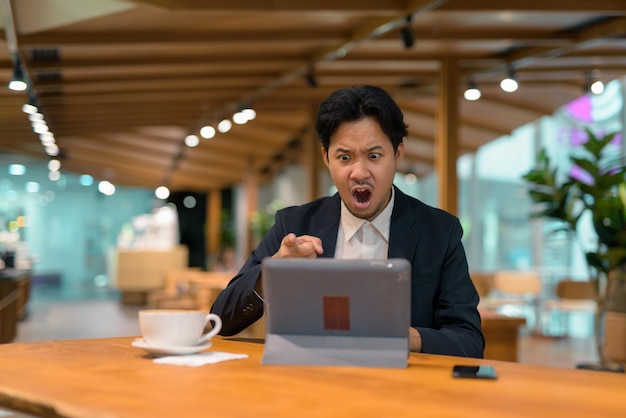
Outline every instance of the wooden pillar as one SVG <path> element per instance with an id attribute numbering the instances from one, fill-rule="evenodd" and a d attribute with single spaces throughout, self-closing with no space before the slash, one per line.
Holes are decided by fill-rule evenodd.
<path id="1" fill-rule="evenodd" d="M 208 196 L 209 200 L 207 207 L 207 213 L 206 217 L 208 226 L 206 230 L 206 240 L 209 255 L 214 255 L 218 254 L 222 246 L 221 239 L 221 229 L 222 193 L 221 189 L 211 189 Z"/>
<path id="2" fill-rule="evenodd" d="M 246 174 L 244 185 L 244 191 L 246 198 L 246 216 L 247 228 L 245 228 L 247 232 L 246 243 L 247 241 L 247 249 L 246 253 L 250 253 L 256 245 L 255 239 L 250 226 L 250 222 L 254 213 L 258 210 L 258 198 L 259 178 L 259 174 L 253 161 L 250 161 Z"/>
<path id="3" fill-rule="evenodd" d="M 438 102 L 437 125 L 435 140 L 435 170 L 437 175 L 438 207 L 455 215 L 458 213 L 458 183 L 456 165 L 459 148 L 459 128 L 458 79 L 459 75 L 457 59 L 447 58 L 441 60 L 438 85 Z"/>
<path id="4" fill-rule="evenodd" d="M 321 144 L 318 139 L 314 127 L 317 115 L 317 107 L 311 110 L 309 127 L 310 127 L 303 136 L 302 153 L 304 158 L 303 163 L 306 169 L 307 175 L 307 201 L 311 201 L 319 197 L 320 180 L 319 179 L 320 166 L 323 164 L 321 160 Z"/>

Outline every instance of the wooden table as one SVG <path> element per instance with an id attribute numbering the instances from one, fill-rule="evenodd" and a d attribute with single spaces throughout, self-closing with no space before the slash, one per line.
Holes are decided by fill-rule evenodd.
<path id="1" fill-rule="evenodd" d="M 130 345 L 132 337 L 8 344 L 0 347 L 0 406 L 38 415 L 52 417 L 110 418 L 209 417 L 359 417 L 508 417 L 623 417 L 626 410 L 626 375 L 601 372 L 550 368 L 513 363 L 411 353 L 408 369 L 325 367 L 269 366 L 260 363 L 264 345 L 259 343 L 215 338 L 213 350 L 248 354 L 249 358 L 196 367 L 158 365 L 143 351 Z M 456 363 L 494 365 L 499 375 L 496 381 L 451 378 L 451 367 Z"/>
<path id="2" fill-rule="evenodd" d="M 518 342 L 519 328 L 525 324 L 524 318 L 506 316 L 489 309 L 480 309 L 482 331 L 485 338 L 485 344 L 484 357 L 487 359 L 517 362 L 518 356 Z"/>

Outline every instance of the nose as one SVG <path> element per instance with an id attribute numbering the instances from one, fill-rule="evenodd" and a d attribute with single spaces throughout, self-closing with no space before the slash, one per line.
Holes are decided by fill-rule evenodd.
<path id="1" fill-rule="evenodd" d="M 360 181 L 369 178 L 369 169 L 367 161 L 363 161 L 362 158 L 354 161 L 352 168 L 351 174 L 351 178 L 356 181 Z"/>

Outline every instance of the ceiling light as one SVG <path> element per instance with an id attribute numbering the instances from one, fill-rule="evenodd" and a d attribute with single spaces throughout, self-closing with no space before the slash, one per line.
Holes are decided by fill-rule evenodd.
<path id="1" fill-rule="evenodd" d="M 59 147 L 55 144 L 50 144 L 52 145 L 47 145 L 44 147 L 47 155 L 55 157 L 56 156 L 59 154 Z"/>
<path id="2" fill-rule="evenodd" d="M 218 124 L 217 129 L 219 132 L 224 133 L 228 132 L 232 127 L 232 122 L 228 119 L 224 119 Z"/>
<path id="3" fill-rule="evenodd" d="M 106 181 L 101 181 L 98 185 L 98 189 L 101 193 L 109 196 L 114 194 L 115 192 L 115 186 L 111 183 L 110 182 L 105 180 Z"/>
<path id="4" fill-rule="evenodd" d="M 233 122 L 240 125 L 244 124 L 248 122 L 248 119 L 245 114 L 241 111 L 239 111 L 233 115 Z"/>
<path id="5" fill-rule="evenodd" d="M 245 115 L 248 120 L 248 121 L 252 120 L 256 118 L 256 112 L 253 108 L 249 107 L 245 108 L 241 111 L 241 112 Z"/>
<path id="6" fill-rule="evenodd" d="M 159 199 L 163 200 L 167 199 L 170 195 L 170 190 L 165 186 L 159 186 L 155 191 L 155 196 Z"/>
<path id="7" fill-rule="evenodd" d="M 500 84 L 501 87 L 503 91 L 511 93 L 511 92 L 515 92 L 518 88 L 518 83 L 515 76 L 514 71 L 510 68 L 507 78 L 503 79 Z"/>
<path id="8" fill-rule="evenodd" d="M 200 134 L 203 138 L 207 139 L 211 139 L 215 136 L 216 132 L 215 128 L 209 125 L 205 126 L 200 129 Z"/>
<path id="9" fill-rule="evenodd" d="M 29 103 L 25 103 L 22 107 L 22 111 L 25 113 L 30 115 L 38 112 L 38 108 L 34 105 Z"/>
<path id="10" fill-rule="evenodd" d="M 59 180 L 61 175 L 60 171 L 51 171 L 48 173 L 48 177 L 50 181 L 57 181 Z"/>
<path id="11" fill-rule="evenodd" d="M 464 94 L 464 98 L 469 101 L 473 101 L 478 100 L 481 96 L 481 92 L 477 87 L 473 79 L 470 79 L 468 83 L 468 88 L 465 90 Z"/>
<path id="12" fill-rule="evenodd" d="M 39 112 L 29 113 L 28 119 L 32 122 L 39 121 L 43 121 L 44 119 L 44 115 L 41 113 Z"/>
<path id="13" fill-rule="evenodd" d="M 199 140 L 198 136 L 194 135 L 187 135 L 184 140 L 185 144 L 189 147 L 195 147 L 199 144 Z"/>
<path id="14" fill-rule="evenodd" d="M 52 145 L 56 143 L 56 141 L 52 133 L 48 132 L 43 134 L 39 136 L 41 144 L 45 147 L 45 146 Z"/>
<path id="15" fill-rule="evenodd" d="M 406 24 L 402 28 L 400 33 L 403 44 L 406 49 L 411 49 L 414 45 L 414 38 L 411 25 L 412 15 L 408 15 L 406 19 Z"/>
<path id="16" fill-rule="evenodd" d="M 19 59 L 15 64 L 12 78 L 8 85 L 9 89 L 16 91 L 22 91 L 26 90 L 28 86 L 25 79 Z"/>
<path id="17" fill-rule="evenodd" d="M 61 162 L 57 159 L 51 159 L 48 163 L 48 169 L 51 171 L 59 171 L 61 166 Z"/>
<path id="18" fill-rule="evenodd" d="M 603 82 L 599 80 L 593 82 L 590 87 L 590 90 L 593 94 L 598 95 L 603 93 L 605 87 Z"/>
<path id="19" fill-rule="evenodd" d="M 36 121 L 31 123 L 33 131 L 38 134 L 44 134 L 49 132 L 49 128 L 46 123 L 45 121 Z"/>

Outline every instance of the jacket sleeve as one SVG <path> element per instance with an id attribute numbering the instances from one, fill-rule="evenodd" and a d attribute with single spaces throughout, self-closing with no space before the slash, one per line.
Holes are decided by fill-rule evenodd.
<path id="1" fill-rule="evenodd" d="M 482 358 L 484 349 L 484 338 L 482 333 L 480 316 L 477 308 L 479 297 L 470 277 L 465 252 L 461 241 L 462 229 L 456 221 L 452 226 L 448 239 L 447 246 L 436 287 L 432 317 L 432 327 L 416 327 L 421 334 L 424 353 L 449 355 Z"/>
<path id="2" fill-rule="evenodd" d="M 231 280 L 226 288 L 219 294 L 210 311 L 220 316 L 222 320 L 222 328 L 219 335 L 230 336 L 239 333 L 262 317 L 263 313 L 263 301 L 254 290 L 257 282 L 261 275 L 261 263 L 264 258 L 270 257 L 276 253 L 285 234 L 283 230 L 279 212 L 276 216 L 276 222 L 258 246 L 252 253 L 237 275 Z"/>

